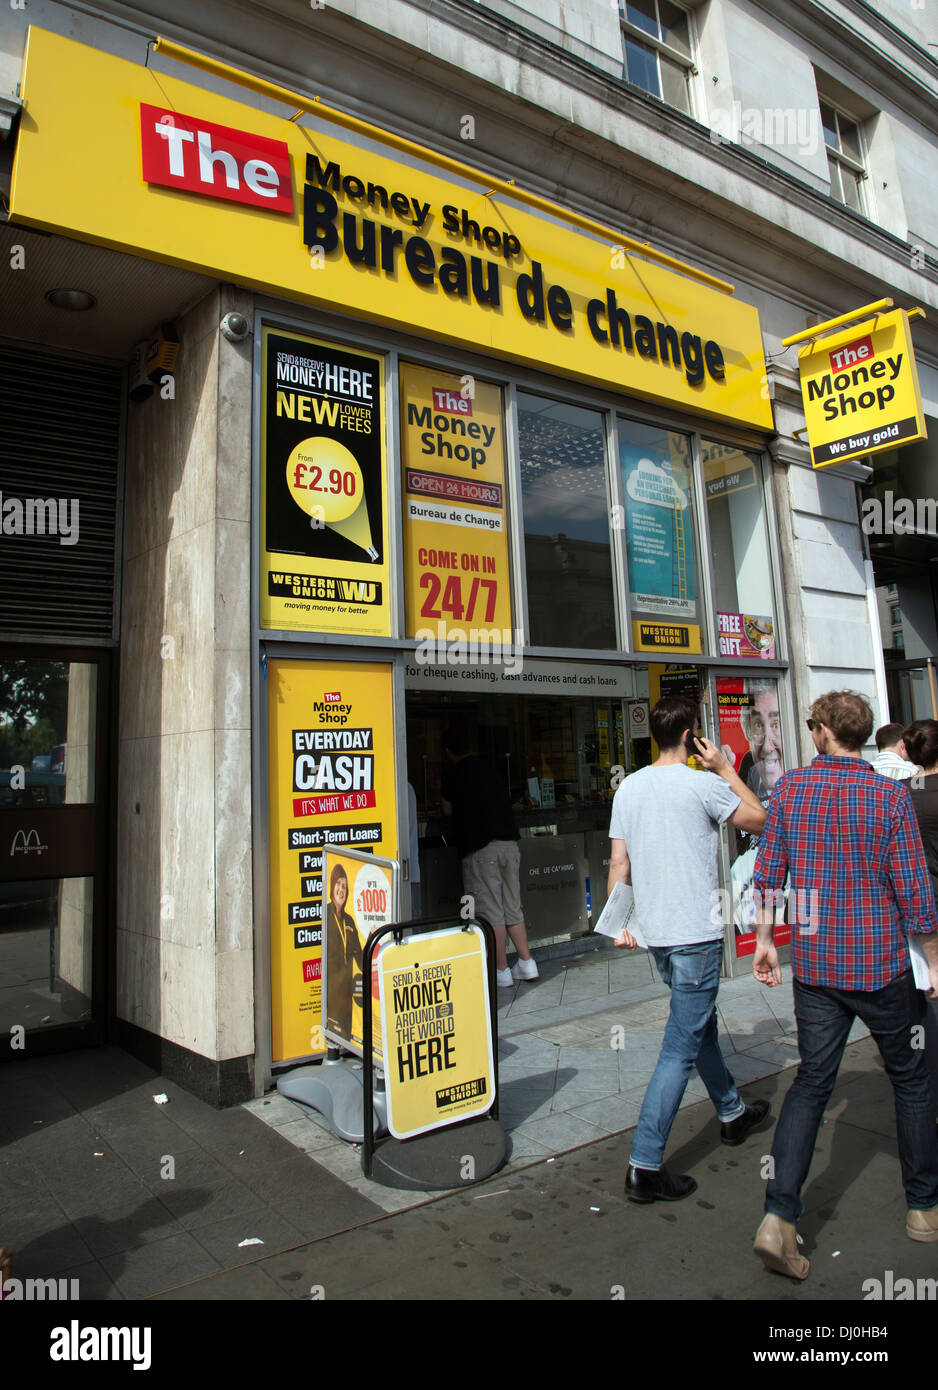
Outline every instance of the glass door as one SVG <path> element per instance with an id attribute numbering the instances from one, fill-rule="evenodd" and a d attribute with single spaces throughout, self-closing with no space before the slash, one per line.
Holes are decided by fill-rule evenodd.
<path id="1" fill-rule="evenodd" d="M 107 704 L 109 657 L 106 653 L 36 653 L 0 649 L 0 1017 L 1 1057 L 9 1060 L 103 1040 L 106 1007 L 105 918 L 107 899 Z"/>

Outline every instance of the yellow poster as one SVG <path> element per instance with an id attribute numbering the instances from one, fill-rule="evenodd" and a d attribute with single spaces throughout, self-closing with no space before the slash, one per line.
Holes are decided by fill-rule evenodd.
<path id="1" fill-rule="evenodd" d="M 512 643 L 508 530 L 506 499 L 502 389 L 472 377 L 462 377 L 401 362 L 400 372 L 404 531 L 404 558 L 407 636 L 432 636 L 434 641 L 479 641 L 479 632 L 497 630 L 502 646 Z"/>
<path id="2" fill-rule="evenodd" d="M 402 1139 L 486 1112 L 494 1101 L 494 1064 L 484 936 L 477 926 L 434 932 L 385 948 L 378 959 L 389 1129 L 394 1138 Z"/>
<path id="3" fill-rule="evenodd" d="M 327 1039 L 361 1055 L 364 1051 L 363 1012 L 365 991 L 368 987 L 364 979 L 364 954 L 369 936 L 380 928 L 399 920 L 395 866 L 391 862 L 356 852 L 326 848 L 323 852 L 323 889 L 326 922 L 323 953 L 325 1006 L 324 1029 Z M 373 1026 L 372 1051 L 380 1055 L 380 1030 L 376 957 L 372 962 L 371 981 Z"/>
<path id="4" fill-rule="evenodd" d="M 269 804 L 272 1056 L 275 1063 L 304 1057 L 324 1051 L 321 984 L 323 893 L 322 851 L 329 846 L 358 849 L 396 859 L 397 845 L 392 667 L 383 664 L 272 659 L 267 666 L 269 757 Z"/>
<path id="5" fill-rule="evenodd" d="M 905 310 L 893 310 L 834 333 L 799 350 L 799 364 L 803 403 L 813 466 L 818 468 L 891 449 L 927 437 L 908 315 Z"/>
<path id="6" fill-rule="evenodd" d="M 389 578 L 384 420 L 384 359 L 378 355 L 345 348 L 304 335 L 264 328 L 261 385 L 260 551 L 260 626 L 268 630 L 294 629 L 377 635 L 390 635 Z"/>

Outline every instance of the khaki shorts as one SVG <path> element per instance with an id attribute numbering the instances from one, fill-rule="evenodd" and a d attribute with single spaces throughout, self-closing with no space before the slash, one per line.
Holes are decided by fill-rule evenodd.
<path id="1" fill-rule="evenodd" d="M 464 891 L 475 898 L 475 912 L 495 927 L 516 925 L 523 922 L 520 894 L 520 849 L 517 841 L 496 841 L 462 858 L 462 867 Z"/>

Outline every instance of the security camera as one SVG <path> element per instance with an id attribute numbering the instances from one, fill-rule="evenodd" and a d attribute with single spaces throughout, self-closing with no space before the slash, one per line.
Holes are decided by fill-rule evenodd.
<path id="1" fill-rule="evenodd" d="M 250 335 L 250 326 L 247 318 L 242 313 L 230 312 L 225 315 L 221 321 L 220 327 L 223 334 L 228 341 L 235 343 L 243 342 Z"/>

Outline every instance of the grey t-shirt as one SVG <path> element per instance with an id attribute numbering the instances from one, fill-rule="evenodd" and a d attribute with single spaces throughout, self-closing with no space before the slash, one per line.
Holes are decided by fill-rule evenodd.
<path id="1" fill-rule="evenodd" d="M 670 946 L 722 939 L 723 923 L 719 908 L 717 855 L 719 827 L 738 807 L 741 799 L 720 776 L 679 764 L 644 767 L 624 779 L 614 796 L 609 838 L 623 840 L 629 855 L 637 921 L 649 945 Z"/>

